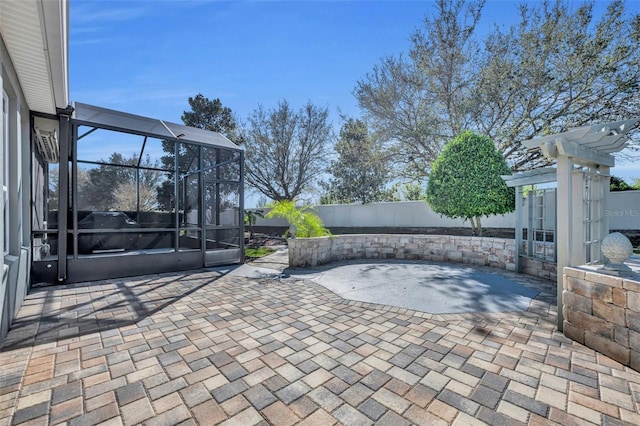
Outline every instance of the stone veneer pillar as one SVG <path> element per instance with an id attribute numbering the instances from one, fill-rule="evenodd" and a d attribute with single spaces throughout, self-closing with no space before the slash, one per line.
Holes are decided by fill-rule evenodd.
<path id="1" fill-rule="evenodd" d="M 640 278 L 634 277 L 615 276 L 598 272 L 595 267 L 584 266 L 580 267 L 565 267 L 563 271 L 563 291 L 564 335 L 640 372 Z"/>

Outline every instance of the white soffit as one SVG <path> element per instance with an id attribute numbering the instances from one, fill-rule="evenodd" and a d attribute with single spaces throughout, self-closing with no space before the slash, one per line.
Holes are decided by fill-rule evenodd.
<path id="1" fill-rule="evenodd" d="M 56 107 L 65 108 L 68 104 L 68 94 L 67 25 L 68 19 L 66 0 L 0 0 L 0 31 L 11 59 L 30 110 L 45 113 L 56 114 Z"/>

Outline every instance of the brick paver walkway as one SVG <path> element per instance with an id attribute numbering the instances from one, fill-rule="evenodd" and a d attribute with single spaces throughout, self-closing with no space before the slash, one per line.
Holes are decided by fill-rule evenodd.
<path id="1" fill-rule="evenodd" d="M 343 300 L 317 284 L 289 279 L 246 279 L 202 271 L 37 289 L 30 294 L 0 352 L 0 424 L 126 424 L 171 425 L 178 424 L 273 425 L 456 424 L 529 425 L 640 424 L 640 374 L 566 338 L 555 330 L 555 306 L 549 302 L 549 283 L 529 281 L 541 287 L 544 297 L 534 300 L 528 312 L 473 315 L 435 315 Z"/>

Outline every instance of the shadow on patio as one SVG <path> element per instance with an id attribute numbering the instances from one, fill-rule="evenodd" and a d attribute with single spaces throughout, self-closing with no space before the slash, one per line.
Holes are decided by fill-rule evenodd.
<path id="1" fill-rule="evenodd" d="M 146 319 L 161 311 L 165 310 L 178 301 L 215 282 L 224 275 L 214 275 L 207 271 L 208 280 L 200 281 L 193 281 L 194 271 L 186 273 L 168 273 L 160 276 L 115 280 L 107 282 L 83 283 L 61 286 L 39 287 L 32 289 L 11 329 L 11 333 L 3 343 L 0 351 L 17 349 L 30 346 L 77 338 L 92 333 L 101 333 L 106 337 L 105 331 L 130 326 L 135 324 L 139 327 L 150 326 Z M 171 319 L 178 322 L 179 318 Z"/>
<path id="2" fill-rule="evenodd" d="M 46 424 L 93 425 L 109 421 L 123 425 L 198 424 L 286 425 L 301 424 L 422 424 L 435 425 L 508 424 L 519 425 L 566 424 L 640 424 L 640 374 L 566 338 L 556 330 L 553 305 L 536 299 L 525 312 L 434 315 L 390 306 L 344 300 L 320 285 L 304 279 L 254 278 L 209 270 L 190 273 L 161 275 L 34 290 L 23 307 L 17 327 L 11 330 L 0 354 L 0 424 Z"/>

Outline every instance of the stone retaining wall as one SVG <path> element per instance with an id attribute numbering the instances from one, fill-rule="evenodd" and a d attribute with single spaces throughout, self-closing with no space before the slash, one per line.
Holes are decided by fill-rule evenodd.
<path id="1" fill-rule="evenodd" d="M 515 267 L 514 258 L 514 240 L 498 238 L 484 238 L 457 236 L 427 235 L 375 234 L 353 234 L 314 238 L 304 238 L 289 240 L 289 264 L 294 267 L 310 267 L 337 261 L 360 259 L 395 259 L 418 260 L 447 261 L 491 266 L 513 271 Z"/>
<path id="2" fill-rule="evenodd" d="M 640 372 L 640 280 L 625 278 L 599 273 L 594 268 L 584 267 L 565 267 L 563 273 L 563 313 L 564 317 L 563 330 L 566 336 Z"/>
<path id="3" fill-rule="evenodd" d="M 289 265 L 293 267 L 312 267 L 338 261 L 364 259 L 394 259 L 443 261 L 490 266 L 511 271 L 515 270 L 514 251 L 516 242 L 512 239 L 443 235 L 374 234 L 349 234 L 315 238 L 288 239 L 289 251 Z M 522 272 L 533 276 L 554 281 L 556 280 L 556 264 L 522 257 Z"/>
<path id="4" fill-rule="evenodd" d="M 529 275 L 548 280 L 556 282 L 557 278 L 557 263 L 552 262 L 529 258 L 521 257 L 522 267 L 521 272 Z"/>

